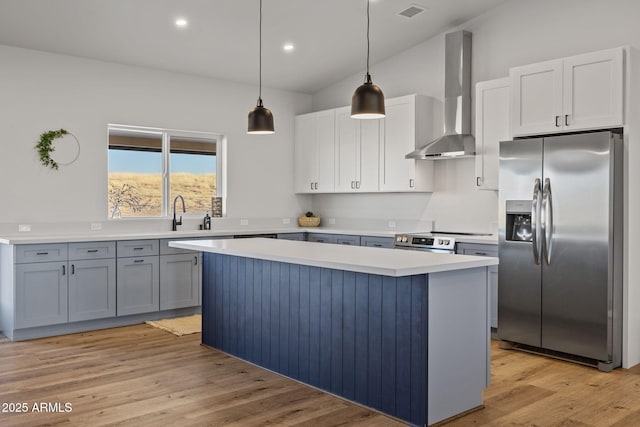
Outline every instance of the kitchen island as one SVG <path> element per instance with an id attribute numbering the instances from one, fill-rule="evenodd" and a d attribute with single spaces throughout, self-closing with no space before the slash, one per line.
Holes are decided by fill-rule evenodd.
<path id="1" fill-rule="evenodd" d="M 482 391 L 489 379 L 489 332 L 487 267 L 498 263 L 496 258 L 444 254 L 257 238 L 237 240 L 200 240 L 171 242 L 170 246 L 203 252 L 203 343 L 276 372 L 381 411 L 416 425 L 432 424 L 482 406 Z"/>

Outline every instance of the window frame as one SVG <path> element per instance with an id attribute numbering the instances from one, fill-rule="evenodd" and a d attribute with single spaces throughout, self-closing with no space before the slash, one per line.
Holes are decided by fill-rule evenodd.
<path id="1" fill-rule="evenodd" d="M 161 156 L 162 160 L 162 181 L 161 186 L 162 196 L 161 215 L 157 216 L 126 217 L 114 219 L 107 215 L 107 219 L 120 221 L 125 220 L 148 219 L 169 219 L 173 217 L 172 206 L 172 200 L 170 200 L 171 179 L 170 146 L 171 138 L 186 138 L 206 140 L 216 144 L 216 193 L 213 197 L 222 197 L 222 217 L 226 216 L 226 136 L 222 134 L 213 132 L 191 131 L 163 128 L 116 124 L 108 123 L 107 128 L 107 154 L 109 150 L 109 137 L 112 131 L 119 131 L 129 133 L 151 134 L 156 135 L 161 134 L 162 140 Z M 184 217 L 199 217 L 201 213 L 186 213 Z M 109 181 L 109 167 L 107 158 L 107 184 Z M 108 196 L 106 202 L 108 208 Z"/>

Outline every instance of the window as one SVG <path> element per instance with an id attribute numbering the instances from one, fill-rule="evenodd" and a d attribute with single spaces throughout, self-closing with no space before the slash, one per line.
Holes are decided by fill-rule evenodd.
<path id="1" fill-rule="evenodd" d="M 218 180 L 222 162 L 220 153 L 222 136 L 216 134 L 145 128 L 116 125 L 109 125 L 108 168 L 108 218 L 145 217 L 167 217 L 173 214 L 173 200 L 178 194 L 184 197 L 187 214 L 203 214 L 212 212 L 212 199 L 222 194 Z"/>

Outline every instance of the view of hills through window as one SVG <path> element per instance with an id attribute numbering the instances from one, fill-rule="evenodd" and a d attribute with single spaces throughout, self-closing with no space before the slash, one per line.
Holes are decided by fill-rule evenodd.
<path id="1" fill-rule="evenodd" d="M 167 136 L 170 148 L 168 156 L 169 165 L 166 187 L 163 181 L 163 132 L 134 133 L 110 131 L 109 139 L 108 206 L 108 218 L 133 217 L 157 217 L 163 214 L 163 205 L 167 206 L 167 213 L 172 216 L 172 202 L 176 195 L 183 195 L 187 213 L 211 213 L 211 199 L 216 196 L 216 141 L 212 140 Z M 163 187 L 170 188 L 169 195 L 163 195 Z M 181 214 L 181 203 L 178 208 Z"/>

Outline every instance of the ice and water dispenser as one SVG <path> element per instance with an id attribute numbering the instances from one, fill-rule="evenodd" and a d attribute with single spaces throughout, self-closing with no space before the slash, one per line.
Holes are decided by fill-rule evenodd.
<path id="1" fill-rule="evenodd" d="M 506 220 L 505 239 L 509 241 L 516 241 L 531 242 L 533 237 L 531 223 L 532 217 L 531 219 L 532 200 L 506 200 Z"/>

